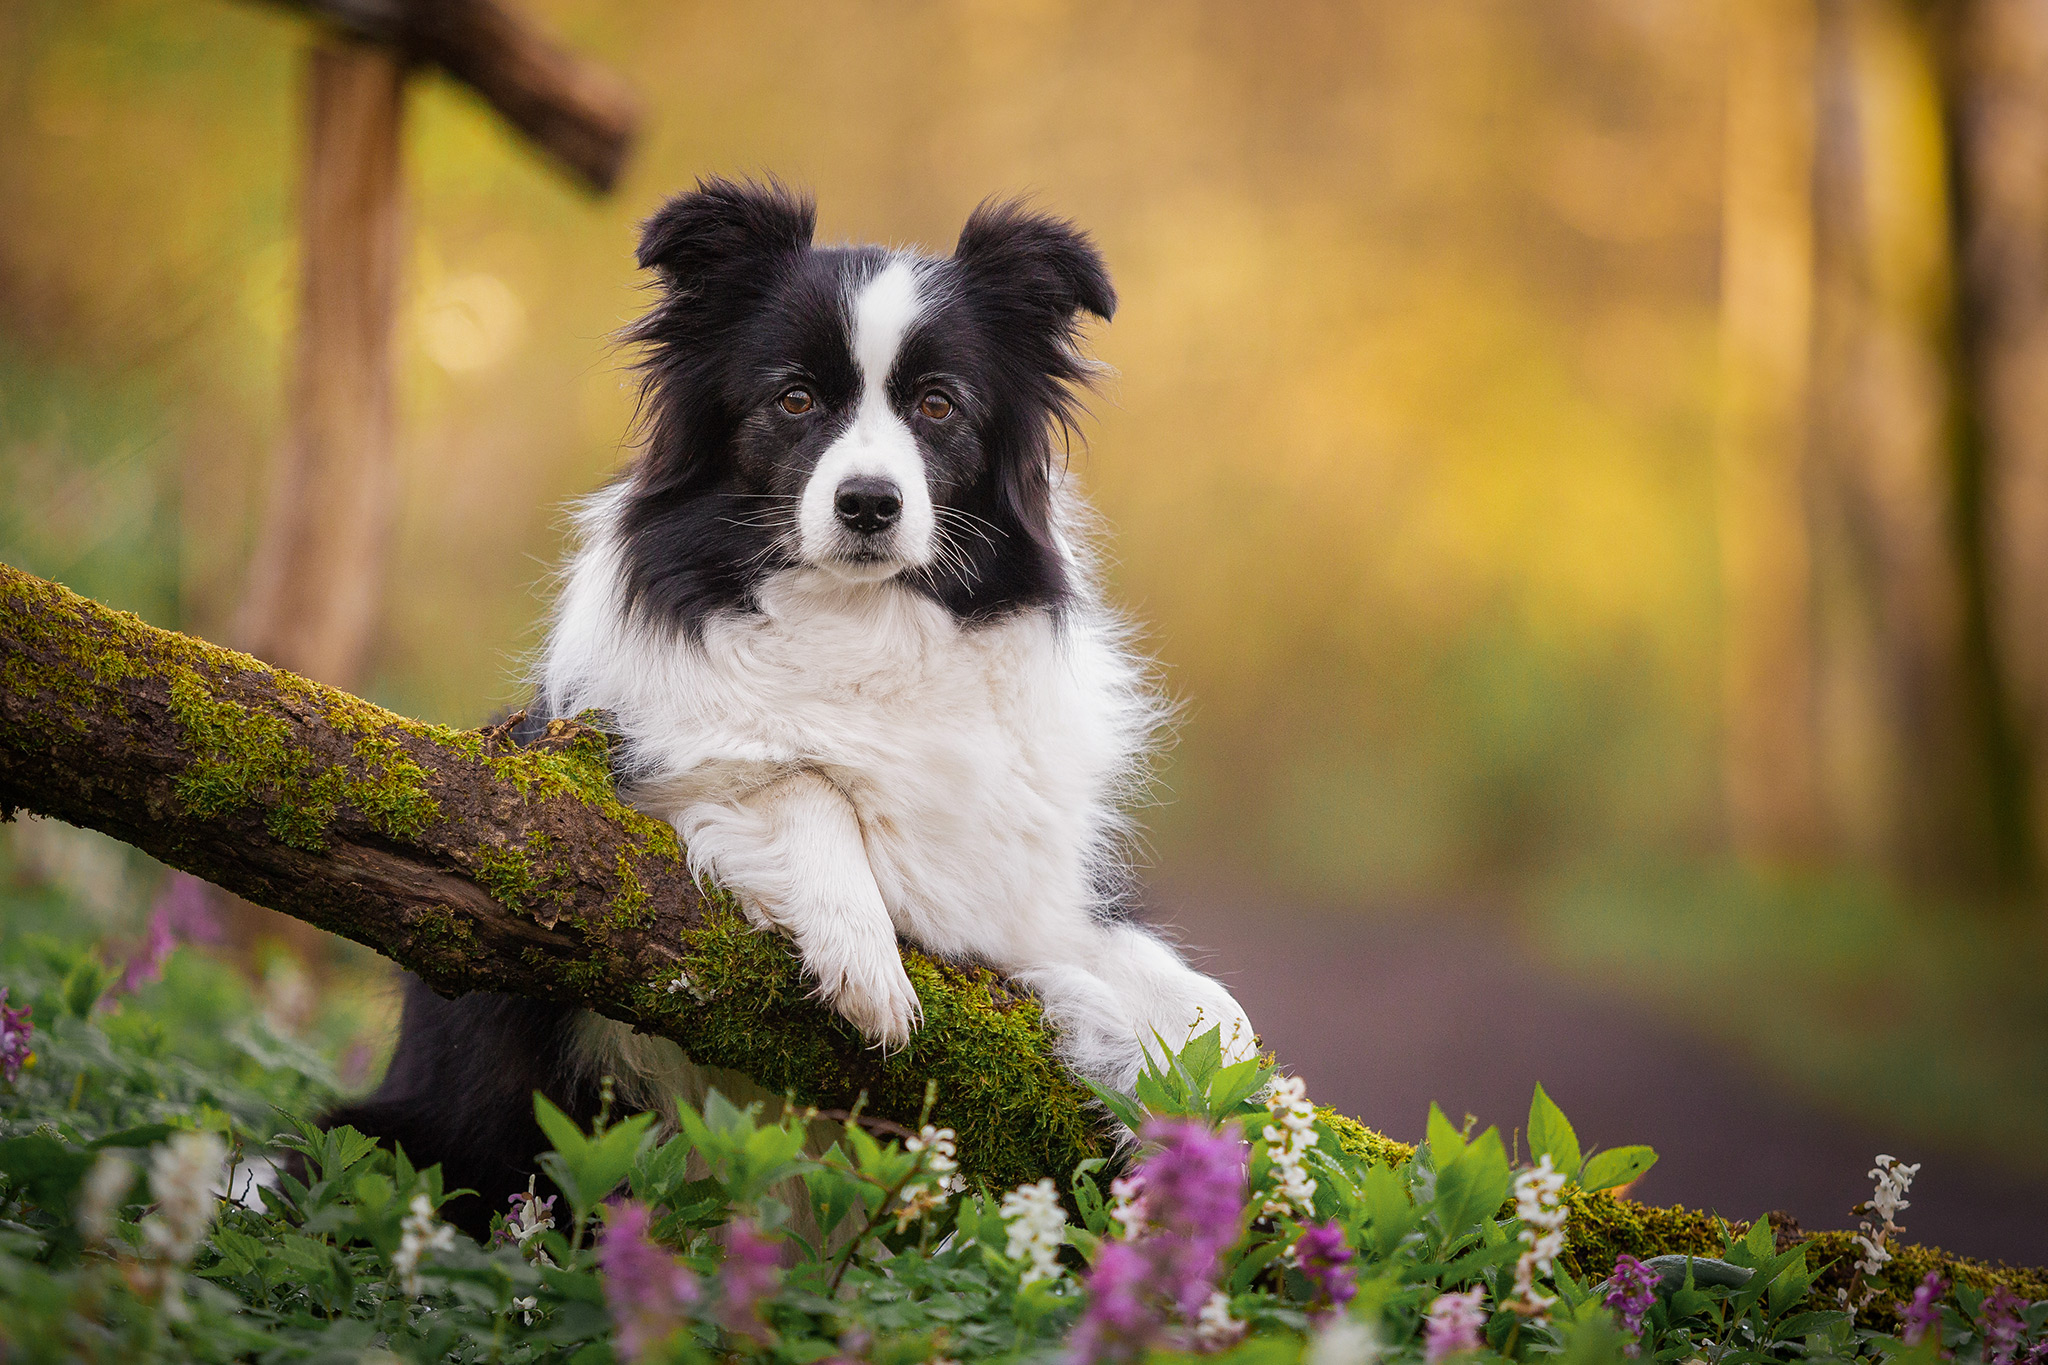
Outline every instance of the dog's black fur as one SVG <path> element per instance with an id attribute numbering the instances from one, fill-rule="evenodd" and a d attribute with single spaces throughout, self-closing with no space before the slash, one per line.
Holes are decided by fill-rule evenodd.
<path id="1" fill-rule="evenodd" d="M 350 1125 L 388 1145 L 399 1145 L 417 1166 L 441 1164 L 445 1189 L 474 1190 L 443 1205 L 442 1216 L 479 1240 L 487 1234 L 492 1214 L 506 1212 L 508 1195 L 525 1189 L 537 1170 L 536 1155 L 549 1146 L 534 1117 L 533 1096 L 537 1091 L 587 1127 L 599 1109 L 598 1080 L 576 1068 L 571 1047 L 576 1009 L 496 994 L 477 994 L 446 1001 L 409 974 L 406 979 L 400 1043 L 384 1080 L 372 1096 L 332 1111 L 322 1121 L 324 1127 Z"/>

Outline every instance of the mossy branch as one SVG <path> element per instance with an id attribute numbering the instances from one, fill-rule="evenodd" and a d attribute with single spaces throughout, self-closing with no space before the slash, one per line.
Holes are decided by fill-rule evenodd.
<path id="1" fill-rule="evenodd" d="M 848 1108 L 864 1093 L 875 1116 L 913 1122 L 931 1080 L 938 1082 L 935 1121 L 955 1128 L 965 1173 L 997 1187 L 1072 1169 L 1105 1149 L 1105 1129 L 1083 1088 L 1059 1065 L 1037 1003 L 991 974 L 904 953 L 926 1020 L 907 1048 L 886 1058 L 811 998 L 795 957 L 780 939 L 750 929 L 724 894 L 694 884 L 669 826 L 622 805 L 611 786 L 607 737 L 585 726 L 558 721 L 540 743 L 522 750 L 496 730 L 462 732 L 414 721 L 220 647 L 157 628 L 0 564 L 0 814 L 21 808 L 105 832 L 253 901 L 377 949 L 448 995 L 485 989 L 583 1006 L 678 1043 L 703 1064 L 734 1069 L 824 1108 Z M 1598 1196 L 1580 1198 L 1571 1260 L 1577 1269 L 1603 1275 L 1616 1252 L 1719 1251 L 1719 1226 L 1707 1215 Z M 2001 1280 L 2033 1298 L 2048 1297 L 2048 1273 L 2001 1270 L 1914 1247 L 1893 1263 L 1897 1291 L 1932 1265 L 1975 1285 Z M 1339 1115 L 1324 1115 L 1349 1150 L 1398 1161 L 1411 1150 Z"/>

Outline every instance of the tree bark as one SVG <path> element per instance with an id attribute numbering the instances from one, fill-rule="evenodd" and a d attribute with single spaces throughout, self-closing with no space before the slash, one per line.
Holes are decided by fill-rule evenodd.
<path id="1" fill-rule="evenodd" d="M 1729 10 L 1722 275 L 1723 398 L 1717 478 L 1724 592 L 1724 790 L 1732 840 L 1743 856 L 1771 860 L 1794 859 L 1822 852 L 1829 832 L 1823 811 L 1814 689 L 1812 570 L 1807 500 L 1808 368 L 1812 323 L 1812 209 L 1814 0 L 1735 0 Z"/>
<path id="2" fill-rule="evenodd" d="M 2014 769 L 2005 796 L 2010 821 L 2025 840 L 2014 854 L 2020 876 L 2035 876 L 2048 841 L 2048 574 L 2048 8 L 2034 0 L 1960 0 L 1936 9 L 1945 24 L 1948 129 L 1956 211 L 1961 368 L 1972 423 L 1966 435 L 1966 511 L 1980 561 L 1993 705 L 2009 719 L 2010 737 L 2002 752 Z"/>
<path id="3" fill-rule="evenodd" d="M 380 606 L 396 503 L 392 339 L 404 245 L 400 152 L 405 73 L 402 57 L 386 48 L 350 41 L 329 41 L 311 49 L 306 75 L 307 157 L 301 208 L 300 312 L 290 400 L 290 429 L 274 478 L 237 631 L 244 648 L 278 666 L 345 689 L 360 686 Z"/>
<path id="4" fill-rule="evenodd" d="M 993 1187 L 1071 1173 L 1079 1161 L 1107 1151 L 1109 1132 L 1083 1087 L 1059 1064 L 1037 1004 L 985 971 L 949 966 L 907 949 L 905 961 L 926 1013 L 906 1049 L 884 1058 L 809 996 L 794 957 L 777 937 L 751 929 L 722 892 L 693 883 L 670 828 L 621 804 L 610 785 L 608 740 L 584 723 L 556 722 L 533 748 L 513 748 L 503 728 L 464 733 L 418 723 L 234 652 L 162 630 L 0 564 L 0 815 L 22 808 L 112 834 L 173 865 L 383 952 L 446 994 L 489 989 L 579 1005 L 675 1041 L 700 1063 L 738 1070 L 806 1102 L 914 1123 L 930 1089 L 933 1121 L 956 1129 L 963 1172 Z M 1590 1280 L 1610 1271 L 1616 1253 L 1718 1252 L 1723 1226 L 1709 1214 L 1573 1192 L 1567 1265 Z M 2008 1270 L 1907 1246 L 1883 1281 L 1901 1296 L 1930 1268 L 1980 1288 L 2006 1282 L 2030 1298 L 2048 1297 L 2048 1271 Z M 1404 1161 L 1413 1150 L 1326 1110 L 1321 1115 L 1346 1149 L 1377 1160 Z M 1848 1274 L 1847 1233 L 1818 1236 L 1815 1263 L 1833 1263 L 1816 1292 L 1824 1297 Z"/>
<path id="5" fill-rule="evenodd" d="M 1955 468 L 1950 374 L 1952 298 L 1938 71 L 1930 37 L 1905 0 L 1821 0 L 1815 181 L 1814 479 L 1822 713 L 1830 808 L 1852 846 L 1921 883 L 1971 890 L 1998 884 L 2005 864 L 1992 768 L 1992 736 L 1970 645 L 1970 594 Z"/>

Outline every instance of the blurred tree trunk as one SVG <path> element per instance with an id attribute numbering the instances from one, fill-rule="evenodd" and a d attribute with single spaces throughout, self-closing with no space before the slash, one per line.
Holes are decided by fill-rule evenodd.
<path id="1" fill-rule="evenodd" d="M 1985 669 L 1985 701 L 1991 715 L 2009 723 L 1996 774 L 2007 864 L 2015 881 L 2031 875 L 2048 837 L 2040 822 L 2048 816 L 2048 5 L 2038 0 L 1955 0 L 1933 8 L 1943 42 L 1958 286 L 1959 368 L 1964 391 L 1962 509 L 1981 601 L 1976 641 Z"/>
<path id="2" fill-rule="evenodd" d="M 392 339 L 405 240 L 400 155 L 406 61 L 391 47 L 328 37 L 310 46 L 305 75 L 305 167 L 300 206 L 300 278 L 298 331 L 289 394 L 288 435 L 278 457 L 236 632 L 242 648 L 276 666 L 343 689 L 361 689 L 379 613 L 397 504 Z M 231 941 L 250 951 L 267 939 L 283 939 L 317 969 L 334 946 L 318 929 L 243 901 L 230 906 Z"/>
<path id="3" fill-rule="evenodd" d="M 1849 843 L 1919 881 L 1950 885 L 1984 884 L 2001 865 L 1987 720 L 1971 665 L 1970 608 L 1951 426 L 1952 297 L 1939 81 L 1929 36 L 1904 0 L 1821 0 L 1814 188 L 1815 310 L 1812 448 L 1823 740 L 1830 811 Z"/>
<path id="4" fill-rule="evenodd" d="M 240 644 L 266 661 L 338 687 L 360 688 L 378 612 L 396 501 L 391 343 L 403 249 L 400 147 L 405 71 L 402 57 L 387 47 L 329 39 L 312 47 L 307 72 L 306 172 L 301 205 L 301 276 L 299 326 L 290 400 L 289 437 L 280 454 L 239 625 Z"/>
<path id="5" fill-rule="evenodd" d="M 1718 460 L 1719 517 L 1724 591 L 1724 787 L 1732 838 L 1743 856 L 1772 859 L 1801 857 L 1820 851 L 1828 834 L 1821 798 L 1814 688 L 1812 576 L 1807 505 L 1808 369 L 1812 323 L 1812 203 L 1814 12 L 1812 0 L 1732 0 L 1728 38 L 1722 272 L 1723 402 Z"/>

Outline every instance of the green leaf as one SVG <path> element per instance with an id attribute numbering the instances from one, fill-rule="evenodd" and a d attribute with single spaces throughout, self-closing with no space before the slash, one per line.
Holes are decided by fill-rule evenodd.
<path id="1" fill-rule="evenodd" d="M 1513 1182 L 1506 1149 L 1496 1128 L 1489 1128 L 1470 1144 L 1447 1166 L 1439 1164 L 1434 1207 L 1442 1240 L 1438 1251 L 1446 1252 L 1481 1219 L 1490 1218 L 1506 1198 Z"/>
<path id="2" fill-rule="evenodd" d="M 1228 1288 L 1232 1295 L 1247 1292 L 1259 1274 L 1286 1249 L 1284 1244 L 1276 1240 L 1262 1243 L 1243 1257 L 1230 1276 Z"/>
<path id="3" fill-rule="evenodd" d="M 1443 1287 L 1448 1288 L 1465 1284 L 1489 1267 L 1509 1263 L 1517 1260 L 1522 1249 L 1520 1242 L 1503 1240 L 1485 1245 L 1461 1256 L 1443 1268 L 1440 1278 Z M 1564 1272 L 1560 1269 L 1558 1273 L 1561 1277 Z"/>
<path id="4" fill-rule="evenodd" d="M 86 1143 L 87 1150 L 96 1152 L 108 1148 L 146 1148 L 162 1141 L 178 1130 L 175 1126 L 167 1123 L 149 1123 L 109 1133 Z"/>
<path id="5" fill-rule="evenodd" d="M 577 1183 L 586 1197 L 585 1207 L 591 1207 L 605 1199 L 624 1181 L 638 1154 L 640 1142 L 654 1121 L 653 1114 L 644 1113 L 612 1125 L 599 1137 L 588 1143 L 579 1159 L 572 1161 Z"/>
<path id="6" fill-rule="evenodd" d="M 1838 1311 L 1810 1311 L 1797 1314 L 1787 1318 L 1776 1326 L 1772 1333 L 1773 1340 L 1789 1340 L 1824 1331 L 1838 1324 L 1851 1321 L 1850 1314 Z"/>
<path id="7" fill-rule="evenodd" d="M 1209 1084 L 1223 1064 L 1219 1025 L 1203 1033 L 1191 1040 L 1174 1058 L 1193 1084 L 1197 1093 L 1206 1094 Z"/>
<path id="8" fill-rule="evenodd" d="M 62 984 L 62 996 L 67 1012 L 81 1020 L 86 1019 L 115 978 L 115 974 L 95 958 L 89 955 L 77 961 Z"/>
<path id="9" fill-rule="evenodd" d="M 1805 1299 L 1814 1277 L 1807 1271 L 1804 1248 L 1794 1247 L 1784 1255 L 1791 1259 L 1773 1276 L 1766 1293 L 1766 1305 L 1768 1313 L 1773 1319 L 1781 1316 Z"/>
<path id="10" fill-rule="evenodd" d="M 1658 1158 L 1654 1149 L 1643 1145 L 1632 1145 L 1596 1152 L 1585 1163 L 1580 1185 L 1588 1191 L 1604 1190 L 1625 1185 L 1639 1178 L 1655 1164 Z"/>
<path id="11" fill-rule="evenodd" d="M 220 1256 L 220 1263 L 202 1273 L 211 1278 L 256 1274 L 268 1255 L 263 1243 L 255 1237 L 230 1229 L 222 1227 L 214 1230 L 209 1239 Z"/>
<path id="12" fill-rule="evenodd" d="M 572 1163 L 580 1157 L 588 1145 L 588 1141 L 579 1126 L 537 1090 L 534 1095 L 534 1107 L 536 1119 L 554 1150 Z"/>
<path id="13" fill-rule="evenodd" d="M 1466 1144 L 1460 1131 L 1452 1125 L 1436 1102 L 1432 1102 L 1427 1122 L 1426 1140 L 1430 1150 L 1432 1165 L 1439 1171 L 1462 1155 Z"/>
<path id="14" fill-rule="evenodd" d="M 95 1162 L 94 1156 L 45 1133 L 34 1133 L 0 1141 L 0 1174 L 7 1176 L 34 1205 L 59 1218 L 67 1218 L 83 1178 Z"/>
<path id="15" fill-rule="evenodd" d="M 1539 1082 L 1535 1087 L 1528 1118 L 1528 1137 L 1531 1162 L 1549 1154 L 1554 1169 L 1562 1173 L 1570 1180 L 1579 1179 L 1582 1163 L 1580 1145 L 1573 1127 L 1562 1111 L 1550 1098 Z"/>
<path id="16" fill-rule="evenodd" d="M 1146 1115 L 1144 1109 L 1129 1096 L 1101 1085 L 1083 1076 L 1083 1081 L 1108 1112 L 1133 1133 L 1143 1127 Z"/>
<path id="17" fill-rule="evenodd" d="M 1209 1102 L 1212 1118 L 1221 1119 L 1238 1112 L 1255 1093 L 1264 1086 L 1273 1074 L 1273 1070 L 1254 1058 L 1227 1066 L 1218 1071 L 1209 1088 Z"/>
<path id="18" fill-rule="evenodd" d="M 1367 1221 L 1364 1238 L 1377 1258 L 1383 1260 L 1391 1256 L 1400 1243 L 1417 1225 L 1421 1213 L 1415 1206 L 1406 1181 L 1394 1168 L 1383 1163 L 1375 1163 L 1366 1170 L 1362 1185 L 1362 1202 Z"/>

